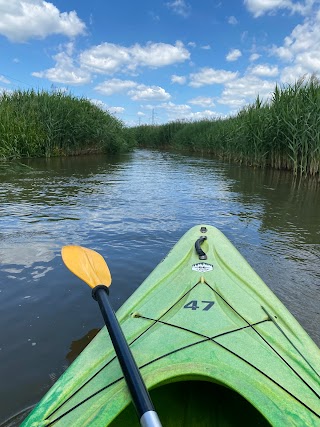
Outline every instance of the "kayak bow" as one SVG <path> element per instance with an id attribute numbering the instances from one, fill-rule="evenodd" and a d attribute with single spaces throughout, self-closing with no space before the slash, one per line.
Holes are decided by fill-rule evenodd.
<path id="1" fill-rule="evenodd" d="M 116 315 L 164 426 L 229 426 L 233 425 L 260 426 L 320 426 L 320 352 L 315 344 L 290 313 L 253 270 L 226 237 L 213 226 L 195 226 L 185 234 L 165 258 L 120 309 Z M 22 427 L 49 426 L 134 426 L 138 424 L 122 372 L 107 330 L 103 328 L 99 333 L 48 392 L 24 422 Z"/>

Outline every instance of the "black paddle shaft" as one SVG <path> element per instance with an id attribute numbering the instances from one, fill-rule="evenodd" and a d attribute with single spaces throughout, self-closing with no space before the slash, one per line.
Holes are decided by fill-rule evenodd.
<path id="1" fill-rule="evenodd" d="M 151 400 L 138 368 L 123 333 L 110 302 L 108 297 L 109 291 L 107 287 L 103 285 L 99 285 L 93 288 L 92 294 L 93 298 L 99 303 L 100 309 L 110 336 L 127 384 L 136 410 L 140 419 L 142 415 L 149 411 L 155 411 Z"/>

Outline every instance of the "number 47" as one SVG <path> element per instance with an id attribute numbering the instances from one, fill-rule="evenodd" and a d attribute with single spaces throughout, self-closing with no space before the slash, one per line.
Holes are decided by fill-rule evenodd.
<path id="1" fill-rule="evenodd" d="M 196 309 L 202 308 L 198 305 L 198 301 L 197 300 L 193 300 L 184 305 L 184 308 L 188 308 L 194 310 L 198 310 Z M 201 301 L 201 303 L 206 304 L 204 308 L 201 309 L 204 311 L 208 311 L 214 305 L 214 301 Z"/>

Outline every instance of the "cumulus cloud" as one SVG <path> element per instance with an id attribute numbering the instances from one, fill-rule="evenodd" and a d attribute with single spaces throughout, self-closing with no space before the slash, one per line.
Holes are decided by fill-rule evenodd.
<path id="1" fill-rule="evenodd" d="M 198 105 L 202 107 L 214 107 L 215 105 L 213 101 L 213 98 L 209 97 L 199 96 L 195 98 L 194 98 L 189 101 L 189 103 L 194 105 Z"/>
<path id="2" fill-rule="evenodd" d="M 229 16 L 228 19 L 228 23 L 231 25 L 237 25 L 238 23 L 238 21 L 235 16 Z"/>
<path id="3" fill-rule="evenodd" d="M 249 60 L 251 62 L 253 62 L 260 58 L 261 55 L 256 53 L 254 53 L 250 55 Z"/>
<path id="4" fill-rule="evenodd" d="M 250 73 L 257 76 L 264 77 L 274 77 L 278 75 L 279 73 L 278 66 L 276 65 L 274 66 L 266 64 L 260 64 L 255 66 L 250 69 Z"/>
<path id="5" fill-rule="evenodd" d="M 147 86 L 143 84 L 138 84 L 135 88 L 129 91 L 128 94 L 131 98 L 132 100 L 137 101 L 165 101 L 170 99 L 171 95 L 165 91 L 166 90 L 158 86 Z"/>
<path id="6" fill-rule="evenodd" d="M 200 120 L 210 120 L 220 118 L 224 116 L 224 115 L 221 114 L 211 110 L 203 110 L 205 111 L 193 112 L 191 113 L 184 119 L 197 121 Z"/>
<path id="7" fill-rule="evenodd" d="M 79 85 L 89 83 L 91 79 L 90 74 L 87 70 L 83 70 L 76 65 L 69 51 L 70 47 L 68 47 L 66 51 L 60 52 L 53 57 L 56 62 L 55 67 L 42 71 L 37 72 L 33 72 L 32 75 L 39 78 L 45 78 L 53 82 L 75 85 Z"/>
<path id="8" fill-rule="evenodd" d="M 125 109 L 124 107 L 118 107 L 112 106 L 114 107 L 109 107 L 107 104 L 102 101 L 98 99 L 90 99 L 90 102 L 99 108 L 104 111 L 108 111 L 111 114 L 120 114 L 124 113 Z"/>
<path id="9" fill-rule="evenodd" d="M 191 107 L 187 104 L 176 104 L 172 102 L 165 102 L 155 106 L 149 106 L 150 110 L 151 108 L 155 108 L 159 110 L 163 110 L 166 113 L 168 121 L 181 120 L 186 121 L 206 119 L 210 119 L 220 117 L 222 116 L 220 114 L 208 109 L 202 111 L 198 111 L 194 112 Z"/>
<path id="10" fill-rule="evenodd" d="M 275 86 L 275 82 L 268 80 L 264 80 L 254 75 L 248 74 L 243 77 L 235 79 L 226 83 L 225 85 L 218 103 L 226 105 L 233 108 L 238 108 L 246 104 L 251 103 L 255 100 L 258 94 L 262 98 L 267 99 L 273 91 Z"/>
<path id="11" fill-rule="evenodd" d="M 224 70 L 218 70 L 206 67 L 201 69 L 198 73 L 194 73 L 190 74 L 190 81 L 189 86 L 197 88 L 206 85 L 218 84 L 222 84 L 227 82 L 236 78 L 238 74 L 237 72 L 232 72 Z"/>
<path id="12" fill-rule="evenodd" d="M 185 84 L 187 79 L 186 76 L 184 76 L 172 75 L 171 78 L 171 82 L 174 83 L 181 84 L 181 85 Z"/>
<path id="13" fill-rule="evenodd" d="M 90 102 L 94 105 L 100 108 L 100 109 L 105 111 L 107 108 L 107 104 L 106 104 L 102 101 L 98 99 L 89 99 Z"/>
<path id="14" fill-rule="evenodd" d="M 91 48 L 84 51 L 77 57 L 73 59 L 73 48 L 65 46 L 63 51 L 52 57 L 56 62 L 54 67 L 47 70 L 32 73 L 35 77 L 46 78 L 52 81 L 69 84 L 81 84 L 89 82 L 92 73 L 106 74 L 111 75 L 117 72 L 127 72 L 133 74 L 138 67 L 158 68 L 184 61 L 189 58 L 190 54 L 180 41 L 173 45 L 162 43 L 150 43 L 145 46 L 137 44 L 130 47 L 126 47 L 109 43 L 105 43 Z M 104 89 L 106 93 L 112 91 L 111 84 L 116 89 L 116 81 L 109 83 L 109 88 L 105 84 Z M 103 86 L 101 86 L 99 91 L 103 90 Z M 70 42 L 69 45 L 74 46 Z"/>
<path id="15" fill-rule="evenodd" d="M 290 35 L 285 38 L 282 46 L 274 46 L 271 51 L 271 53 L 281 59 L 286 64 L 282 70 L 281 75 L 281 80 L 286 83 L 294 82 L 305 74 L 319 74 L 320 70 L 320 33 L 319 29 L 320 25 L 320 9 L 318 12 L 304 19 L 303 23 L 295 27 Z"/>
<path id="16" fill-rule="evenodd" d="M 266 13 L 274 13 L 281 9 L 286 9 L 292 13 L 299 13 L 303 15 L 309 14 L 312 9 L 314 5 L 318 0 L 293 1 L 291 0 L 244 0 L 244 3 L 249 11 L 256 17 L 261 16 Z"/>
<path id="17" fill-rule="evenodd" d="M 191 11 L 191 6 L 184 0 L 174 0 L 170 2 L 165 3 L 167 4 L 165 5 L 174 12 L 174 13 L 183 17 L 187 17 L 190 15 Z"/>
<path id="18" fill-rule="evenodd" d="M 103 94 L 108 96 L 112 95 L 116 93 L 126 92 L 130 89 L 137 86 L 137 83 L 133 81 L 129 80 L 114 79 L 110 79 L 103 82 L 96 86 L 94 89 L 99 92 Z"/>
<path id="19" fill-rule="evenodd" d="M 0 0 L 0 34 L 6 37 L 13 42 L 24 42 L 33 38 L 38 38 L 42 39 L 52 34 L 61 34 L 71 38 L 84 33 L 86 27 L 84 23 L 80 20 L 75 11 L 67 12 L 60 12 L 58 8 L 51 3 L 41 0 Z"/>
<path id="20" fill-rule="evenodd" d="M 231 62 L 235 61 L 241 57 L 242 55 L 241 51 L 238 49 L 233 49 L 227 54 L 226 59 L 227 61 Z"/>
<path id="21" fill-rule="evenodd" d="M 157 68 L 183 62 L 190 58 L 190 53 L 184 46 L 182 42 L 177 41 L 175 45 L 163 43 L 154 43 L 150 42 L 143 46 L 137 44 L 127 47 L 110 43 L 104 43 L 93 47 L 81 53 L 80 58 L 81 65 L 95 72 L 106 74 L 113 74 L 118 71 L 134 72 L 139 67 L 144 67 Z"/>
<path id="22" fill-rule="evenodd" d="M 132 100 L 137 101 L 168 101 L 172 96 L 161 87 L 159 86 L 149 86 L 135 82 L 131 80 L 111 79 L 106 81 L 105 81 L 95 87 L 98 92 L 108 96 L 112 95 L 116 93 L 124 93 L 131 97 Z"/>
<path id="23" fill-rule="evenodd" d="M 117 114 L 123 114 L 125 110 L 125 108 L 123 107 L 109 107 L 108 109 L 109 113 L 116 115 Z"/>
<path id="24" fill-rule="evenodd" d="M 189 105 L 185 104 L 175 104 L 172 102 L 166 102 L 168 103 L 163 103 L 157 106 L 157 108 L 160 108 L 166 110 L 171 116 L 178 117 L 184 117 L 190 113 L 191 112 L 191 108 Z"/>

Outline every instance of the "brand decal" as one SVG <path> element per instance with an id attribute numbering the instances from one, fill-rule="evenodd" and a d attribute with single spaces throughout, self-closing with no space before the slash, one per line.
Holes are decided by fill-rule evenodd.
<path id="1" fill-rule="evenodd" d="M 192 270 L 199 272 L 207 272 L 213 270 L 213 265 L 206 263 L 202 262 L 204 263 L 199 263 L 195 264 L 192 266 Z"/>

